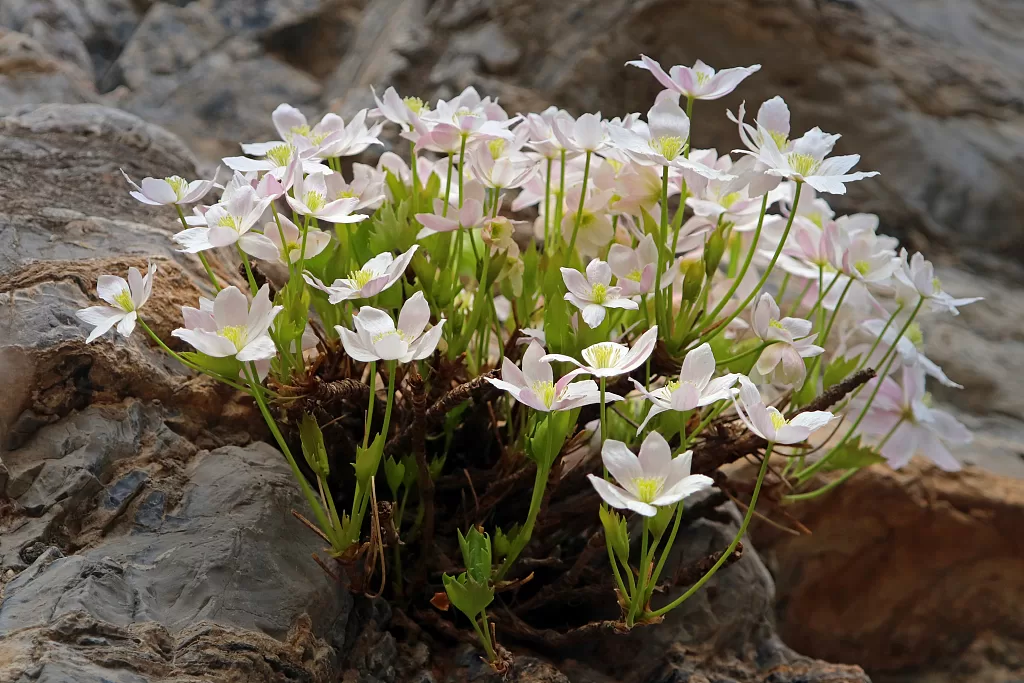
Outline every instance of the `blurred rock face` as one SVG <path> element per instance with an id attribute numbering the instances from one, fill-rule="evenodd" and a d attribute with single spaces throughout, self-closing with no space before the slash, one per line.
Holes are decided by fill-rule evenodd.
<path id="1" fill-rule="evenodd" d="M 268 112 L 283 100 L 317 114 L 329 108 L 347 112 L 370 104 L 368 86 L 394 85 L 419 97 L 445 96 L 472 84 L 501 97 L 509 109 L 554 105 L 613 114 L 646 109 L 658 89 L 654 79 L 623 64 L 643 51 L 666 64 L 691 63 L 698 58 L 719 67 L 760 62 L 765 67 L 732 98 L 698 105 L 694 125 L 696 145 L 732 150 L 739 140 L 723 113 L 745 98 L 751 110 L 778 93 L 791 104 L 796 130 L 815 126 L 845 135 L 838 152 L 863 154 L 863 167 L 881 170 L 881 179 L 857 185 L 845 206 L 880 212 L 886 224 L 921 246 L 934 243 L 972 248 L 958 256 L 976 264 L 989 262 L 988 255 L 1019 256 L 1019 217 L 1024 211 L 1024 194 L 1016 170 L 1024 149 L 1024 14 L 1014 0 L 969 0 L 954 3 L 866 0 L 726 0 L 716 3 L 652 1 L 429 0 L 176 0 L 169 2 L 6 0 L 0 10 L 0 25 L 20 35 L 0 37 L 0 107 L 9 110 L 28 103 L 102 101 L 140 115 L 186 137 L 206 164 L 235 149 L 238 141 L 270 137 Z"/>
<path id="2" fill-rule="evenodd" d="M 833 203 L 837 209 L 878 212 L 887 231 L 950 262 L 940 273 L 955 294 L 987 296 L 958 318 L 926 331 L 927 354 L 967 389 L 938 393 L 979 435 L 965 459 L 1002 474 L 1024 476 L 1024 393 L 1017 380 L 1024 368 L 1019 319 L 1024 193 L 1019 169 L 1024 150 L 1024 13 L 1017 0 L 773 0 L 724 0 L 714 3 L 638 0 L 274 0 L 1 0 L 0 10 L 0 133 L 0 155 L 18 167 L 13 182 L 0 183 L 0 296 L 21 322 L 0 327 L 0 373 L 9 389 L 0 405 L 3 443 L 0 486 L 32 513 L 3 528 L 2 568 L 32 566 L 3 618 L 26 629 L 18 653 L 42 643 L 84 641 L 102 631 L 112 649 L 130 641 L 156 662 L 148 677 L 172 676 L 170 653 L 193 652 L 189 673 L 217 663 L 262 681 L 266 660 L 306 669 L 314 679 L 338 664 L 324 646 L 368 631 L 376 643 L 378 614 L 348 622 L 349 608 L 332 602 L 312 626 L 293 620 L 293 612 L 269 614 L 264 623 L 225 618 L 199 641 L 161 628 L 138 632 L 133 612 L 108 596 L 148 590 L 152 582 L 125 569 L 156 550 L 188 503 L 182 492 L 210 489 L 216 457 L 193 461 L 196 450 L 245 444 L 253 415 L 198 379 L 187 382 L 141 341 L 86 352 L 70 314 L 86 300 L 96 274 L 158 258 L 165 287 L 153 299 L 164 337 L 201 274 L 170 248 L 171 217 L 150 213 L 127 198 L 116 170 L 121 164 L 133 175 L 190 171 L 192 154 L 163 130 L 95 104 L 119 108 L 178 133 L 209 170 L 241 141 L 272 138 L 269 112 L 283 100 L 314 114 L 371 107 L 370 84 L 424 97 L 449 96 L 470 85 L 500 97 L 509 110 L 559 106 L 614 115 L 648 108 L 659 87 L 649 75 L 623 64 L 643 52 L 668 65 L 702 59 L 717 67 L 762 63 L 763 69 L 729 99 L 696 105 L 694 144 L 726 151 L 738 147 L 736 131 L 723 114 L 746 100 L 749 112 L 776 93 L 788 100 L 798 132 L 815 125 L 844 135 L 837 152 L 863 154 L 862 167 L 883 172 Z M 948 680 L 1013 680 L 1021 666 L 1019 585 L 1000 580 L 1006 591 L 956 603 L 952 618 L 931 597 L 901 611 L 911 585 L 944 581 L 936 595 L 953 595 L 958 585 L 987 586 L 978 557 L 999 560 L 992 572 L 1019 571 L 1020 549 L 976 528 L 1019 530 L 1021 482 L 937 483 L 927 476 L 918 497 L 913 476 L 868 480 L 803 519 L 818 535 L 779 544 L 780 622 L 782 634 L 807 653 L 885 671 L 927 669 L 935 657 L 962 658 Z M 39 589 L 77 590 L 83 597 L 42 625 L 24 617 L 45 606 L 29 584 L 40 577 Z M 239 510 L 241 521 L 255 525 L 288 513 L 285 480 L 272 484 L 284 499 Z M 881 520 L 934 513 L 941 512 L 925 540 L 912 525 L 866 522 L 851 530 L 845 521 L 876 512 Z M 229 454 L 249 462 L 252 487 L 277 465 L 257 446 Z M 828 599 L 837 574 L 846 590 L 891 603 L 887 611 Z M 114 539 L 97 557 L 63 558 L 46 548 L 91 543 L 110 533 Z M 273 611 L 236 594 L 225 614 Z M 159 613 L 173 631 L 190 602 Z M 873 547 L 903 542 L 903 554 L 873 558 Z M 689 652 L 665 676 L 679 681 L 694 657 Z M 217 565 L 235 573 L 248 567 L 230 554 Z M 75 441 L 77 419 L 99 445 Z M 288 567 L 288 576 L 307 582 L 306 567 Z M 208 613 L 193 611 L 186 616 L 200 630 Z M 831 678 L 817 680 L 862 680 L 843 668 Z M 254 625 L 285 640 L 262 642 Z M 256 640 L 260 657 L 237 655 Z M 59 674 L 64 660 L 56 656 L 46 664 Z M 143 410 L 136 399 L 170 406 Z M 37 107 L 54 101 L 86 107 Z M 224 651 L 237 659 L 205 659 Z M 942 643 L 942 653 L 921 644 Z"/>

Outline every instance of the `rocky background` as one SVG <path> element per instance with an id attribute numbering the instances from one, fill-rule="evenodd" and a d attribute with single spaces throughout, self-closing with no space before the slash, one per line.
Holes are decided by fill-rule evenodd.
<path id="1" fill-rule="evenodd" d="M 435 0 L 0 0 L 0 541 L 0 681 L 438 681 L 487 679 L 472 650 L 417 628 L 403 612 L 335 586 L 308 557 L 319 545 L 289 514 L 300 500 L 281 458 L 263 442 L 259 416 L 243 400 L 166 362 L 143 337 L 86 346 L 73 310 L 90 304 L 96 275 L 155 260 L 162 271 L 149 309 L 155 329 L 166 338 L 178 319 L 177 305 L 196 299 L 202 271 L 171 248 L 172 217 L 130 200 L 117 168 L 136 176 L 207 173 L 240 142 L 270 138 L 269 112 L 283 100 L 314 114 L 372 106 L 367 87 L 394 84 L 404 95 L 450 96 L 469 84 L 499 97 L 510 111 L 556 105 L 610 114 L 647 109 L 658 87 L 647 74 L 622 65 L 641 51 L 665 63 L 763 64 L 739 92 L 752 106 L 777 93 L 788 99 L 797 130 L 815 125 L 844 135 L 839 152 L 860 154 L 881 177 L 854 185 L 837 207 L 879 212 L 885 229 L 936 259 L 948 291 L 987 299 L 926 330 L 927 354 L 966 389 L 936 389 L 936 398 L 976 431 L 976 442 L 959 454 L 969 469 L 949 476 L 918 462 L 898 474 L 879 468 L 857 476 L 832 495 L 793 511 L 814 533 L 794 538 L 762 523 L 744 555 L 667 625 L 559 651 L 547 642 L 514 643 L 521 681 L 865 681 L 900 682 L 1004 682 L 1024 680 L 1024 361 L 1024 225 L 1024 7 L 1016 0 L 723 0 Z M 740 100 L 698 104 L 694 122 L 696 145 L 732 149 L 736 133 L 723 114 Z M 726 543 L 737 516 L 728 504 L 694 526 L 683 556 L 697 558 Z"/>

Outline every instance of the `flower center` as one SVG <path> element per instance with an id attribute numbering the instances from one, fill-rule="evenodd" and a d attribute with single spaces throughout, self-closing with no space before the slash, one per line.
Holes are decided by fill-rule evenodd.
<path id="1" fill-rule="evenodd" d="M 417 97 L 403 97 L 403 102 L 408 109 L 413 113 L 418 115 L 429 111 L 429 106 L 424 103 L 423 100 Z"/>
<path id="2" fill-rule="evenodd" d="M 913 343 L 916 348 L 920 349 L 923 345 L 924 340 L 922 331 L 920 326 L 917 322 L 912 322 L 906 331 L 904 336 Z"/>
<path id="3" fill-rule="evenodd" d="M 531 390 L 537 395 L 547 408 L 551 408 L 556 397 L 554 383 L 550 381 L 543 381 L 537 380 L 531 386 Z"/>
<path id="4" fill-rule="evenodd" d="M 650 504 L 656 498 L 664 483 L 664 478 L 658 477 L 642 477 L 633 480 L 633 484 L 636 490 L 636 495 L 642 502 Z"/>
<path id="5" fill-rule="evenodd" d="M 733 192 L 721 198 L 720 201 L 721 206 L 727 209 L 731 208 L 741 197 L 741 193 L 737 192 Z"/>
<path id="6" fill-rule="evenodd" d="M 939 278 L 935 277 L 932 281 L 933 294 L 939 294 L 941 291 L 941 283 Z"/>
<path id="7" fill-rule="evenodd" d="M 620 344 L 612 342 L 604 342 L 591 346 L 584 350 L 583 354 L 585 358 L 591 366 L 596 369 L 606 369 L 616 367 L 621 359 L 626 354 L 626 348 Z"/>
<path id="8" fill-rule="evenodd" d="M 506 141 L 500 138 L 496 138 L 487 142 L 487 146 L 493 159 L 497 159 L 502 156 L 506 146 Z"/>
<path id="9" fill-rule="evenodd" d="M 302 125 L 298 126 L 291 127 L 289 131 L 292 136 L 296 136 L 295 135 L 308 138 L 311 134 L 311 130 L 307 123 Z"/>
<path id="10" fill-rule="evenodd" d="M 778 430 L 782 428 L 788 424 L 784 416 L 776 408 L 769 406 L 767 410 L 772 424 L 775 429 Z"/>
<path id="11" fill-rule="evenodd" d="M 399 339 L 405 341 L 406 337 L 400 330 L 396 329 L 380 333 L 376 335 L 372 338 L 372 343 L 375 345 L 384 339 L 393 336 L 398 336 Z"/>
<path id="12" fill-rule="evenodd" d="M 127 289 L 123 289 L 114 296 L 114 299 L 120 308 L 127 312 L 130 312 L 134 310 L 134 303 L 131 297 L 130 291 Z"/>
<path id="13" fill-rule="evenodd" d="M 315 212 L 323 208 L 326 204 L 326 199 L 323 194 L 314 190 L 305 192 L 303 200 L 305 205 L 309 208 L 311 212 Z"/>
<path id="14" fill-rule="evenodd" d="M 175 193 L 177 198 L 180 199 L 184 196 L 188 186 L 188 182 L 183 178 L 179 176 L 171 176 L 164 179 L 171 187 Z"/>
<path id="15" fill-rule="evenodd" d="M 854 267 L 858 273 L 862 275 L 866 275 L 871 271 L 871 266 L 869 262 L 865 260 L 859 260 L 854 263 Z"/>
<path id="16" fill-rule="evenodd" d="M 626 275 L 626 279 L 639 283 L 642 279 L 644 273 L 639 269 L 635 269 Z"/>
<path id="17" fill-rule="evenodd" d="M 649 144 L 652 149 L 670 162 L 679 156 L 683 149 L 685 141 L 681 136 L 663 136 L 656 139 L 652 139 Z"/>
<path id="18" fill-rule="evenodd" d="M 220 331 L 220 335 L 230 341 L 234 346 L 237 351 L 241 351 L 245 344 L 246 338 L 246 327 L 241 325 L 223 327 Z"/>
<path id="19" fill-rule="evenodd" d="M 287 144 L 281 144 L 269 149 L 266 155 L 266 158 L 279 167 L 287 166 L 292 156 L 293 148 Z"/>
<path id="20" fill-rule="evenodd" d="M 234 216 L 228 215 L 223 215 L 217 222 L 217 227 L 223 227 L 230 228 L 237 231 L 238 227 L 237 221 Z"/>
<path id="21" fill-rule="evenodd" d="M 364 269 L 354 271 L 349 272 L 349 279 L 355 282 L 358 289 L 362 289 L 364 287 L 377 275 L 372 271 Z"/>
<path id="22" fill-rule="evenodd" d="M 704 86 L 703 85 L 707 84 L 711 77 L 708 73 L 701 71 L 696 71 L 695 75 L 698 85 Z"/>
<path id="23" fill-rule="evenodd" d="M 774 319 L 769 319 L 769 326 L 782 330 L 786 329 L 784 325 L 778 320 Z"/>
<path id="24" fill-rule="evenodd" d="M 594 303 L 600 305 L 604 304 L 607 298 L 607 289 L 605 285 L 599 283 L 592 286 L 591 298 Z"/>
<path id="25" fill-rule="evenodd" d="M 284 244 L 287 259 L 292 263 L 295 259 L 295 258 L 299 253 L 301 249 L 301 243 L 294 241 L 289 241 Z"/>
<path id="26" fill-rule="evenodd" d="M 785 149 L 788 144 L 788 135 L 784 133 L 776 131 L 767 131 L 777 146 L 780 151 Z"/>
<path id="27" fill-rule="evenodd" d="M 787 160 L 794 173 L 803 176 L 813 175 L 820 165 L 820 161 L 808 154 L 798 153 L 794 152 L 787 155 Z"/>
<path id="28" fill-rule="evenodd" d="M 824 221 L 824 217 L 822 213 L 817 211 L 806 213 L 804 217 L 811 221 L 814 225 L 820 229 L 823 229 Z"/>

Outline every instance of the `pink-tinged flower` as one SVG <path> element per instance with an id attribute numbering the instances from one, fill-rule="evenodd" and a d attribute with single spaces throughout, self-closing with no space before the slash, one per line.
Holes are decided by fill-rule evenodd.
<path id="1" fill-rule="evenodd" d="M 638 164 L 656 166 L 667 166 L 691 172 L 705 178 L 727 181 L 735 180 L 736 176 L 720 171 L 688 158 L 685 154 L 690 127 L 689 118 L 678 103 L 679 94 L 668 90 L 660 92 L 653 107 L 648 111 L 647 122 L 636 121 L 631 128 L 609 127 L 613 145 Z"/>
<path id="2" fill-rule="evenodd" d="M 90 343 L 116 325 L 117 332 L 126 339 L 133 332 L 137 319 L 137 312 L 148 300 L 151 294 L 153 278 L 156 271 L 156 265 L 150 263 L 146 275 L 142 276 L 136 267 L 129 268 L 127 281 L 119 276 L 105 275 L 99 276 L 97 284 L 97 295 L 110 306 L 96 306 L 78 310 L 75 316 L 85 323 L 94 327 L 88 336 L 86 342 Z"/>
<path id="3" fill-rule="evenodd" d="M 393 87 L 387 87 L 382 97 L 378 97 L 375 91 L 371 86 L 371 91 L 378 108 L 370 113 L 370 115 L 379 116 L 399 125 L 405 130 L 412 130 L 420 115 L 429 112 L 429 108 L 420 98 L 414 97 L 401 98 Z"/>
<path id="4" fill-rule="evenodd" d="M 213 303 L 213 329 L 206 319 L 195 313 L 195 309 L 183 310 L 186 321 L 197 325 L 192 328 L 179 328 L 173 331 L 172 335 L 188 343 L 200 352 L 212 357 L 234 357 L 243 362 L 263 360 L 273 358 L 276 354 L 276 347 L 268 332 L 274 319 L 283 307 L 271 305 L 269 294 L 269 285 L 264 285 L 257 293 L 250 306 L 248 299 L 238 288 L 231 286 L 222 289 L 217 295 Z"/>
<path id="5" fill-rule="evenodd" d="M 484 225 L 481 231 L 481 239 L 489 248 L 492 255 L 502 252 L 507 253 L 511 259 L 517 259 L 520 253 L 519 247 L 514 238 L 517 224 L 522 224 L 522 222 L 514 222 L 505 216 L 499 215 L 485 221 Z"/>
<path id="6" fill-rule="evenodd" d="M 638 435 L 653 416 L 669 410 L 678 411 L 689 411 L 721 401 L 733 398 L 737 390 L 731 389 L 741 375 L 732 373 L 713 379 L 716 368 L 715 356 L 707 342 L 688 352 L 684 359 L 678 381 L 670 381 L 660 388 L 650 391 L 634 379 L 632 380 L 637 390 L 650 400 L 652 404 L 647 416 L 637 430 Z"/>
<path id="7" fill-rule="evenodd" d="M 715 149 L 703 150 L 692 150 L 690 160 L 722 173 L 732 175 L 732 180 L 709 179 L 689 170 L 683 170 L 690 196 L 686 200 L 686 204 L 693 210 L 695 215 L 718 221 L 740 224 L 756 221 L 760 214 L 762 196 L 750 194 L 749 187 L 755 161 L 751 158 L 745 157 L 734 163 L 729 155 L 718 156 Z M 768 207 L 774 202 L 774 195 L 769 195 Z"/>
<path id="8" fill-rule="evenodd" d="M 605 320 L 607 308 L 617 308 L 636 310 L 640 307 L 636 302 L 623 296 L 621 288 L 617 286 L 610 286 L 612 271 L 607 262 L 594 258 L 587 266 L 586 277 L 578 271 L 563 266 L 560 270 L 568 291 L 563 297 L 582 311 L 583 318 L 589 327 L 595 328 Z"/>
<path id="9" fill-rule="evenodd" d="M 619 509 L 628 509 L 646 517 L 654 517 L 657 513 L 657 508 L 674 505 L 688 496 L 711 487 L 714 481 L 708 476 L 690 474 L 693 451 L 687 451 L 673 458 L 668 444 L 660 434 L 652 431 L 640 446 L 639 456 L 633 454 L 623 442 L 610 439 L 605 442 L 602 451 L 603 464 L 619 485 L 611 483 L 594 475 L 587 476 L 602 499 L 610 506 Z"/>
<path id="10" fill-rule="evenodd" d="M 566 191 L 566 203 L 569 208 L 565 211 L 561 226 L 562 233 L 566 243 L 570 242 L 578 220 L 579 224 L 576 247 L 583 256 L 596 256 L 609 242 L 615 233 L 611 215 L 608 209 L 614 194 L 614 190 L 600 190 L 588 186 L 582 212 L 578 212 L 580 196 L 583 189 L 582 184 Z"/>
<path id="11" fill-rule="evenodd" d="M 522 361 L 522 370 L 507 358 L 503 359 L 501 380 L 486 378 L 495 387 L 507 392 L 519 402 L 538 411 L 547 412 L 568 410 L 600 402 L 600 389 L 592 379 L 572 383 L 577 374 L 569 373 L 555 383 L 550 362 L 546 360 L 544 347 L 534 339 L 525 352 Z M 623 397 L 606 392 L 605 402 L 620 401 Z"/>
<path id="12" fill-rule="evenodd" d="M 678 94 L 700 100 L 716 100 L 728 95 L 747 77 L 761 69 L 760 64 L 747 67 L 737 67 L 725 69 L 718 72 L 698 59 L 693 67 L 673 66 L 667 74 L 657 62 L 642 54 L 641 59 L 627 62 L 627 64 L 650 71 L 662 86 Z"/>
<path id="13" fill-rule="evenodd" d="M 882 368 L 882 360 L 888 356 L 894 342 L 899 363 L 894 364 L 893 371 L 903 367 L 919 366 L 929 376 L 934 378 L 947 387 L 962 389 L 963 386 L 949 378 L 940 366 L 926 356 L 919 346 L 923 344 L 923 337 L 919 326 L 916 322 L 911 324 L 905 334 L 896 339 L 899 329 L 896 324 L 887 324 L 886 320 L 875 318 L 860 322 L 859 328 L 869 335 L 869 340 L 850 347 L 844 355 L 849 358 L 861 356 L 864 367 Z"/>
<path id="14" fill-rule="evenodd" d="M 301 174 L 297 174 L 295 180 L 293 188 L 294 196 L 286 196 L 286 200 L 291 208 L 299 214 L 334 223 L 355 223 L 367 219 L 366 215 L 352 213 L 360 201 L 354 197 L 344 197 L 332 200 L 328 197 L 332 194 L 327 186 L 325 173 L 314 173 L 303 179 Z"/>
<path id="15" fill-rule="evenodd" d="M 824 352 L 823 348 L 813 344 L 817 334 L 810 334 L 812 323 L 803 319 L 781 316 L 780 310 L 771 294 L 766 292 L 756 302 L 752 316 L 752 330 L 757 337 L 770 344 L 761 354 L 754 366 L 758 378 L 762 378 L 782 384 L 798 386 L 802 385 L 806 375 L 806 367 L 803 359 L 819 355 Z"/>
<path id="16" fill-rule="evenodd" d="M 263 233 L 270 243 L 262 243 L 254 249 L 251 244 L 247 253 L 259 259 L 276 262 L 287 265 L 313 258 L 325 250 L 330 243 L 331 234 L 311 227 L 307 229 L 305 239 L 305 253 L 302 252 L 303 237 L 302 232 L 290 219 L 283 215 L 279 215 L 278 220 L 265 223 Z"/>
<path id="17" fill-rule="evenodd" d="M 561 148 L 580 154 L 601 151 L 607 146 L 609 139 L 603 123 L 600 114 L 586 113 L 574 120 L 568 115 L 554 117 L 552 121 L 552 128 L 554 136 Z"/>
<path id="18" fill-rule="evenodd" d="M 384 174 L 369 165 L 355 163 L 353 167 L 353 179 L 351 183 L 347 182 L 341 173 L 328 174 L 325 178 L 325 184 L 328 194 L 327 199 L 331 201 L 355 197 L 357 201 L 352 211 L 368 210 L 372 211 L 382 205 L 385 199 L 385 181 Z"/>
<path id="19" fill-rule="evenodd" d="M 422 213 L 416 214 L 416 219 L 424 226 L 417 235 L 417 239 L 422 239 L 427 236 L 441 232 L 450 232 L 460 229 L 466 229 L 471 230 L 483 226 L 487 217 L 484 213 L 483 208 L 484 187 L 475 181 L 466 184 L 464 191 L 465 195 L 460 209 L 454 199 L 448 207 L 447 216 L 444 215 L 444 200 L 436 197 L 433 203 L 434 213 Z"/>
<path id="20" fill-rule="evenodd" d="M 860 159 L 860 155 L 849 155 L 827 158 L 840 136 L 827 134 L 815 127 L 793 142 L 790 151 L 783 152 L 768 131 L 761 131 L 762 145 L 757 153 L 744 150 L 736 150 L 741 153 L 752 154 L 766 166 L 765 173 L 806 183 L 818 191 L 835 194 L 846 194 L 845 183 L 876 176 L 879 172 L 849 172 Z"/>
<path id="21" fill-rule="evenodd" d="M 560 158 L 561 152 L 566 149 L 555 135 L 555 128 L 559 119 L 563 121 L 562 126 L 571 127 L 574 122 L 572 116 L 563 110 L 550 106 L 539 114 L 533 113 L 527 114 L 525 125 L 530 133 L 526 144 L 546 159 L 556 160 Z"/>
<path id="22" fill-rule="evenodd" d="M 615 198 L 612 207 L 615 213 L 639 216 L 644 209 L 652 216 L 660 216 L 660 203 L 662 199 L 662 180 L 660 171 L 651 166 L 628 164 L 616 175 L 614 189 Z M 670 169 L 669 196 L 679 195 L 680 187 L 678 180 L 679 174 L 675 169 Z M 677 182 L 672 182 L 675 174 Z"/>
<path id="23" fill-rule="evenodd" d="M 252 254 L 266 253 L 269 240 L 261 234 L 250 232 L 266 211 L 272 200 L 268 198 L 259 198 L 253 188 L 246 183 L 226 191 L 220 202 L 208 208 L 203 216 L 207 226 L 186 229 L 174 235 L 172 239 L 182 247 L 181 251 L 192 253 L 238 244 L 242 250 Z"/>
<path id="24" fill-rule="evenodd" d="M 536 173 L 537 167 L 527 160 L 518 160 L 513 157 L 501 156 L 495 158 L 488 146 L 481 145 L 475 148 L 472 153 L 467 154 L 468 160 L 468 167 L 476 179 L 486 187 L 497 190 L 518 188 L 525 184 Z"/>
<path id="25" fill-rule="evenodd" d="M 304 137 L 296 136 L 292 142 L 273 141 L 262 143 L 248 143 L 242 145 L 243 152 L 251 156 L 225 157 L 222 162 L 233 170 L 245 173 L 252 172 L 267 172 L 280 179 L 285 177 L 295 165 L 299 166 L 302 172 L 307 174 L 319 172 L 330 173 L 330 169 L 321 164 L 321 158 L 316 155 L 317 147 Z"/>
<path id="26" fill-rule="evenodd" d="M 852 236 L 843 233 L 839 228 L 839 224 L 834 222 L 839 236 L 838 243 L 839 259 L 831 265 L 849 277 L 867 285 L 882 284 L 890 281 L 899 263 L 894 252 L 887 248 L 885 243 L 877 239 L 873 232 L 863 232 Z"/>
<path id="27" fill-rule="evenodd" d="M 129 194 L 138 201 L 145 204 L 157 206 L 164 205 L 181 205 L 195 203 L 204 197 L 215 185 L 216 172 L 212 180 L 196 180 L 190 182 L 179 176 L 170 176 L 162 179 L 147 177 L 142 180 L 141 186 L 135 183 L 125 172 L 121 170 L 123 176 L 133 189 Z"/>
<path id="28" fill-rule="evenodd" d="M 803 412 L 788 420 L 773 406 L 765 405 L 758 390 L 751 381 L 744 376 L 740 376 L 739 402 L 734 397 L 734 402 L 737 412 L 750 431 L 770 442 L 787 445 L 803 442 L 813 433 L 826 426 L 834 419 L 834 415 L 827 411 L 811 411 Z"/>
<path id="29" fill-rule="evenodd" d="M 359 270 L 350 272 L 348 277 L 335 280 L 331 286 L 327 286 L 307 271 L 302 275 L 308 284 L 328 294 L 330 304 L 336 304 L 346 300 L 368 298 L 378 294 L 394 285 L 404 274 L 418 247 L 415 243 L 410 249 L 396 258 L 389 251 L 379 254 L 368 261 Z"/>
<path id="30" fill-rule="evenodd" d="M 364 305 L 353 318 L 355 332 L 340 326 L 336 326 L 346 352 L 353 360 L 364 362 L 383 360 L 393 360 L 405 363 L 426 358 L 433 353 L 440 339 L 445 319 L 439 320 L 438 324 L 424 332 L 430 317 L 430 310 L 422 292 L 418 291 L 407 300 L 400 311 L 397 328 L 389 313 Z"/>
<path id="31" fill-rule="evenodd" d="M 935 275 L 932 263 L 926 260 L 920 252 L 916 253 L 908 260 L 907 250 L 902 248 L 894 275 L 898 286 L 897 299 L 907 303 L 917 303 L 908 294 L 912 292 L 927 300 L 932 312 L 948 312 L 955 316 L 959 314 L 958 307 L 982 300 L 982 297 L 956 298 L 942 290 L 941 282 Z"/>
<path id="32" fill-rule="evenodd" d="M 585 348 L 582 353 L 586 365 L 569 356 L 558 354 L 548 354 L 541 359 L 549 362 L 553 360 L 568 362 L 578 367 L 577 374 L 588 373 L 596 377 L 611 377 L 630 373 L 644 363 L 653 351 L 657 341 L 657 326 L 655 325 L 636 340 L 632 348 L 615 342 L 602 342 Z"/>
<path id="33" fill-rule="evenodd" d="M 610 248 L 608 255 L 608 261 L 611 271 L 617 277 L 617 283 L 622 295 L 627 297 L 648 294 L 654 289 L 658 258 L 657 249 L 652 235 L 648 234 L 642 238 L 636 248 L 620 244 L 613 244 Z M 663 283 L 670 278 L 662 277 Z"/>
<path id="34" fill-rule="evenodd" d="M 965 445 L 973 440 L 972 434 L 958 421 L 946 412 L 930 407 L 925 389 L 924 371 L 918 367 L 904 366 L 902 374 L 902 388 L 891 377 L 875 378 L 865 387 L 864 395 L 870 396 L 877 382 L 882 383 L 858 429 L 867 443 L 879 444 L 882 439 L 887 439 L 881 448 L 881 454 L 893 469 L 901 469 L 916 453 L 925 456 L 945 471 L 958 471 L 962 466 L 948 449 L 948 445 Z M 863 410 L 866 399 L 862 396 L 852 402 L 856 410 Z"/>
<path id="35" fill-rule="evenodd" d="M 383 122 L 368 127 L 366 123 L 367 109 L 357 111 L 347 125 L 341 117 L 333 113 L 326 114 L 308 138 L 312 143 L 318 147 L 317 156 L 323 158 L 346 157 L 359 155 L 372 145 L 382 145 L 378 137 L 383 127 Z"/>

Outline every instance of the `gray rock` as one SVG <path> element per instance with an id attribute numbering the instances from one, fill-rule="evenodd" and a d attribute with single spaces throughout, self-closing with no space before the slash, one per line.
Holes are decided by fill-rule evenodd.
<path id="1" fill-rule="evenodd" d="M 99 97 L 92 82 L 91 67 L 87 54 L 77 56 L 85 59 L 85 64 L 74 60 L 75 56 L 55 55 L 44 47 L 44 43 L 28 35 L 0 28 L 0 111 L 12 112 L 28 105 L 35 105 L 46 102 L 81 103 L 98 101 Z"/>
<path id="2" fill-rule="evenodd" d="M 521 55 L 521 49 L 507 37 L 499 24 L 495 22 L 490 22 L 455 37 L 451 46 L 452 51 L 459 54 L 478 56 L 487 72 L 496 73 L 508 70 L 517 63 Z"/>

